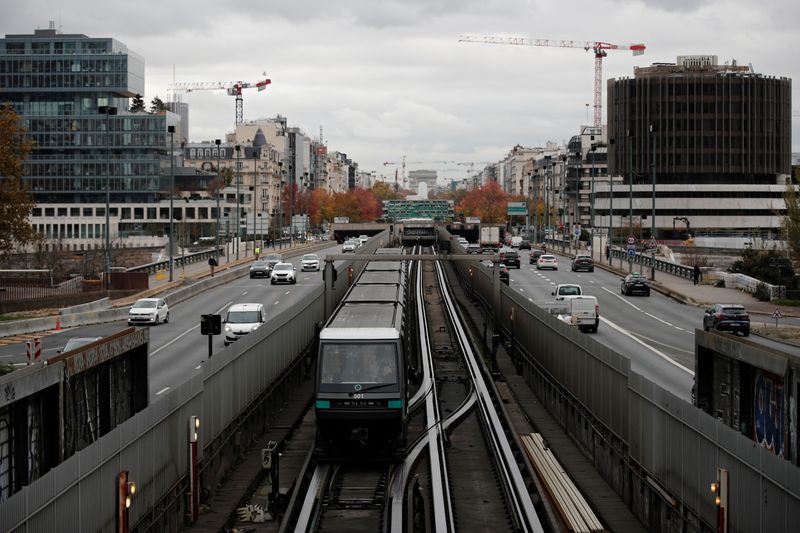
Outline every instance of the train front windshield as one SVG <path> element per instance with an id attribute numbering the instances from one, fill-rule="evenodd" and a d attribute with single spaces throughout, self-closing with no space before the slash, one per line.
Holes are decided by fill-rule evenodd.
<path id="1" fill-rule="evenodd" d="M 392 384 L 398 384 L 398 364 L 397 347 L 395 343 L 378 343 L 376 344 L 327 344 L 323 346 L 320 362 L 320 386 L 321 390 L 333 391 L 350 390 L 357 385 L 385 385 L 380 391 L 388 391 L 393 390 Z"/>

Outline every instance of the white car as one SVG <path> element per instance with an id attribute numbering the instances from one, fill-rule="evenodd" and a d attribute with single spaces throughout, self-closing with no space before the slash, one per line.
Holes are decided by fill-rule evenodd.
<path id="1" fill-rule="evenodd" d="M 305 254 L 301 260 L 301 271 L 320 271 L 320 262 L 318 254 Z"/>
<path id="2" fill-rule="evenodd" d="M 270 280 L 271 284 L 284 283 L 296 284 L 296 268 L 290 263 L 278 263 L 273 267 Z"/>
<path id="3" fill-rule="evenodd" d="M 225 321 L 224 332 L 225 337 L 223 345 L 227 346 L 238 339 L 256 330 L 266 321 L 263 304 L 257 303 L 241 303 L 233 305 L 229 308 Z"/>
<path id="4" fill-rule="evenodd" d="M 349 240 L 343 243 L 342 248 L 342 253 L 353 252 L 355 252 L 356 246 L 356 245 L 353 241 Z"/>
<path id="5" fill-rule="evenodd" d="M 369 236 L 365 235 L 360 235 L 358 238 L 361 244 L 362 245 L 366 244 L 369 239 Z"/>
<path id="6" fill-rule="evenodd" d="M 163 298 L 144 298 L 139 300 L 131 307 L 128 317 L 128 325 L 147 324 L 152 324 L 156 325 L 162 322 L 169 322 L 169 310 L 168 305 Z"/>
<path id="7" fill-rule="evenodd" d="M 536 265 L 537 270 L 548 268 L 554 270 L 558 270 L 558 260 L 554 255 L 544 254 L 538 258 Z"/>

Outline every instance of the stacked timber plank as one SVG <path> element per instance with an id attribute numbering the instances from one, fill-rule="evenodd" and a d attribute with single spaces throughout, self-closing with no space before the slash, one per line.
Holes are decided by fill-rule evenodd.
<path id="1" fill-rule="evenodd" d="M 557 509 L 569 532 L 584 533 L 603 532 L 604 528 L 580 492 L 558 462 L 545 443 L 541 434 L 532 433 L 528 435 L 521 435 L 521 441 L 531 462 L 534 466 L 540 479 L 547 489 L 554 505 Z"/>

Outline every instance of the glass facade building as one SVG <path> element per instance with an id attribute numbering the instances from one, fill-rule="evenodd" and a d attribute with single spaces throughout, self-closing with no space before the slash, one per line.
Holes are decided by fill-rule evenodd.
<path id="1" fill-rule="evenodd" d="M 123 231 L 124 222 L 119 209 L 124 204 L 158 202 L 166 188 L 162 186 L 163 170 L 169 167 L 167 152 L 169 141 L 166 125 L 175 121 L 174 114 L 129 113 L 129 98 L 144 93 L 144 59 L 112 38 L 92 38 L 79 34 L 63 34 L 54 29 L 43 29 L 27 35 L 6 35 L 0 42 L 0 103 L 10 103 L 23 119 L 30 136 L 36 144 L 25 165 L 24 177 L 42 213 L 65 211 L 44 209 L 47 204 L 105 204 L 107 186 L 110 190 L 110 212 Z M 100 114 L 101 105 L 117 108 L 117 115 Z"/>
<path id="2" fill-rule="evenodd" d="M 389 221 L 396 221 L 408 218 L 431 218 L 438 222 L 453 220 L 454 214 L 454 204 L 452 200 L 383 200 L 383 218 Z"/>

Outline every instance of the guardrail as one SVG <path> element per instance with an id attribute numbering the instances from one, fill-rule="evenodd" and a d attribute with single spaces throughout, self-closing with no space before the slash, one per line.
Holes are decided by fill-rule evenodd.
<path id="1" fill-rule="evenodd" d="M 615 248 L 611 250 L 611 258 L 627 260 L 632 263 L 641 265 L 650 268 L 655 264 L 655 269 L 682 278 L 689 279 L 693 279 L 693 267 L 674 263 L 660 259 L 654 258 L 652 254 L 645 254 L 636 252 L 633 256 L 629 256 L 626 250 Z"/>
<path id="2" fill-rule="evenodd" d="M 178 256 L 173 257 L 174 267 L 178 267 L 201 261 L 206 261 L 210 258 L 215 256 L 214 249 Z M 151 263 L 134 267 L 127 269 L 128 272 L 145 272 L 149 274 L 153 274 L 157 271 L 169 268 L 169 259 Z M 219 247 L 220 255 L 224 248 Z"/>

